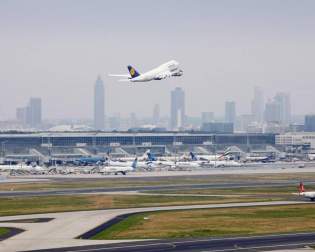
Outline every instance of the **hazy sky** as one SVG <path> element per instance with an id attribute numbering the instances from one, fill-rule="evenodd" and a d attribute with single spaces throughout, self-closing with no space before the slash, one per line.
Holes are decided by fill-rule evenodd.
<path id="1" fill-rule="evenodd" d="M 187 114 L 198 115 L 203 111 L 213 111 L 217 114 L 223 114 L 225 100 L 236 100 L 238 114 L 249 113 L 254 86 L 258 85 L 264 88 L 266 98 L 271 97 L 278 91 L 290 92 L 292 99 L 292 110 L 294 114 L 315 112 L 315 1 L 297 0 L 245 0 L 231 1 L 184 0 L 102 1 L 87 0 L 47 1 L 43 0 L 33 1 L 0 0 L 0 119 L 14 118 L 16 107 L 25 105 L 30 96 L 42 96 L 44 118 L 66 118 L 92 117 L 93 105 L 93 86 L 98 74 L 102 76 L 106 86 L 106 114 L 119 113 L 124 116 L 134 112 L 142 116 L 151 115 L 155 102 L 160 104 L 162 114 L 169 115 L 170 91 L 178 85 L 186 91 Z M 131 64 L 141 73 L 171 59 L 179 61 L 184 72 L 182 77 L 142 84 L 118 83 L 115 78 L 108 77 L 107 73 L 127 73 L 126 65 Z"/>

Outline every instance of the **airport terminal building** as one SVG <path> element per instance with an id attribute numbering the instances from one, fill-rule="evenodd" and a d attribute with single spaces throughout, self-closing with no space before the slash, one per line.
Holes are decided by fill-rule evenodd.
<path id="1" fill-rule="evenodd" d="M 51 146 L 54 147 L 72 147 L 95 146 L 110 146 L 115 147 L 120 146 L 143 145 L 147 146 L 162 145 L 267 145 L 275 145 L 275 134 L 210 134 L 199 132 L 183 132 L 143 133 L 117 132 L 84 132 L 80 133 L 74 132 L 55 133 L 47 132 L 39 132 L 37 133 L 26 133 L 0 134 L 0 143 L 5 143 L 6 146 L 43 147 Z"/>
<path id="2" fill-rule="evenodd" d="M 118 150 L 122 153 L 140 153 L 149 148 L 159 153 L 172 152 L 175 150 L 190 151 L 195 147 L 206 150 L 210 152 L 221 151 L 230 146 L 236 146 L 246 151 L 257 148 L 262 148 L 275 145 L 275 134 L 212 134 L 201 132 L 151 132 L 147 133 L 129 132 L 36 132 L 34 133 L 22 133 L 0 134 L 0 140 L 2 156 L 23 153 L 29 154 L 29 150 L 37 155 L 50 155 L 53 153 L 66 153 L 76 155 L 84 155 L 111 152 Z"/>

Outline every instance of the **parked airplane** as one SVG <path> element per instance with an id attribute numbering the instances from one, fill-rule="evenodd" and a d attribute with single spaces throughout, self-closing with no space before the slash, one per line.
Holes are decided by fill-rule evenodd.
<path id="1" fill-rule="evenodd" d="M 172 167 L 189 168 L 199 168 L 200 166 L 201 165 L 197 162 L 193 161 L 178 161 L 174 163 Z"/>
<path id="2" fill-rule="evenodd" d="M 219 160 L 215 161 L 209 161 L 209 164 L 215 167 L 241 167 L 242 165 L 242 164 L 233 160 Z"/>
<path id="3" fill-rule="evenodd" d="M 134 156 L 128 156 L 126 157 L 116 158 L 115 161 L 125 163 L 123 162 L 130 161 L 132 162 L 134 160 Z M 139 162 L 140 161 L 147 161 L 148 159 L 148 153 L 150 153 L 150 149 L 149 149 L 140 157 L 138 157 L 138 164 Z M 111 162 L 113 162 L 112 160 Z"/>
<path id="4" fill-rule="evenodd" d="M 263 163 L 272 162 L 273 160 L 271 156 L 246 156 L 244 161 L 247 162 L 261 162 Z"/>
<path id="5" fill-rule="evenodd" d="M 129 172 L 133 171 L 137 166 L 137 159 L 136 157 L 131 165 L 132 166 L 116 166 L 108 165 L 110 166 L 105 166 L 100 169 L 100 173 L 107 174 L 108 174 L 112 173 L 116 175 L 120 173 L 124 175 L 125 175 Z"/>
<path id="6" fill-rule="evenodd" d="M 194 160 L 194 159 L 200 161 L 210 161 L 225 160 L 228 156 L 231 153 L 227 152 L 226 152 L 222 154 L 208 155 L 198 155 L 198 158 L 194 153 L 190 152 L 189 154 L 191 159 Z"/>
<path id="7" fill-rule="evenodd" d="M 79 158 L 74 161 L 74 164 L 79 165 L 90 165 L 101 164 L 105 162 L 106 161 L 105 158 L 101 157 L 81 157 L 83 158 Z"/>
<path id="8" fill-rule="evenodd" d="M 13 171 L 30 172 L 41 173 L 43 174 L 49 171 L 48 170 L 48 169 L 42 167 L 37 165 L 28 165 L 21 163 L 22 164 L 10 165 L 0 165 L 0 171 Z"/>
<path id="9" fill-rule="evenodd" d="M 299 192 L 298 195 L 303 196 L 305 197 L 303 198 L 311 199 L 309 200 L 314 201 L 315 199 L 315 191 L 312 191 L 306 192 L 305 189 L 303 182 L 300 182 L 299 188 Z"/>
<path id="10" fill-rule="evenodd" d="M 170 77 L 176 77 L 181 76 L 183 75 L 183 71 L 179 68 L 179 64 L 176 60 L 172 60 L 170 61 L 165 63 L 147 72 L 141 74 L 137 71 L 132 66 L 128 65 L 128 70 L 130 75 L 124 74 L 110 74 L 109 76 L 118 77 L 122 77 L 125 79 L 121 79 L 118 81 L 139 82 L 146 82 L 154 80 L 161 80 Z"/>

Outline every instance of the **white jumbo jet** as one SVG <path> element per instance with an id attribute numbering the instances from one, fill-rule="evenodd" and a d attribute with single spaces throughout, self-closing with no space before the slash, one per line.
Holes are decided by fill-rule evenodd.
<path id="1" fill-rule="evenodd" d="M 176 60 L 172 60 L 170 61 L 165 63 L 147 72 L 141 74 L 137 71 L 132 66 L 128 65 L 128 70 L 130 74 L 131 75 L 125 74 L 109 74 L 109 76 L 116 77 L 122 77 L 125 79 L 121 79 L 118 81 L 137 82 L 148 82 L 154 80 L 161 80 L 170 77 L 178 77 L 183 75 L 183 71 L 179 68 L 179 64 Z"/>
<path id="2" fill-rule="evenodd" d="M 135 170 L 137 166 L 137 158 L 135 158 L 135 159 L 131 165 L 132 166 L 117 166 L 113 165 L 105 166 L 100 169 L 100 173 L 105 174 L 109 174 L 114 173 L 112 174 L 118 175 L 120 173 L 124 175 L 128 174 L 127 173 Z"/>

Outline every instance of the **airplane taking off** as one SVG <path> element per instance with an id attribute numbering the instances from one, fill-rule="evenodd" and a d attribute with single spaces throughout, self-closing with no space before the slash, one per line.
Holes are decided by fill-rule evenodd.
<path id="1" fill-rule="evenodd" d="M 299 188 L 299 192 L 298 195 L 303 196 L 305 197 L 303 198 L 307 198 L 311 200 L 312 201 L 314 201 L 315 199 L 315 191 L 312 191 L 306 192 L 304 186 L 303 182 L 300 182 Z"/>
<path id="2" fill-rule="evenodd" d="M 183 71 L 179 68 L 179 64 L 176 60 L 172 60 L 170 61 L 165 63 L 147 72 L 141 74 L 137 71 L 132 66 L 128 65 L 128 70 L 130 74 L 131 75 L 123 74 L 109 74 L 109 76 L 116 77 L 122 77 L 125 79 L 121 79 L 118 81 L 137 82 L 148 82 L 154 80 L 161 80 L 170 77 L 178 77 L 183 75 Z"/>

